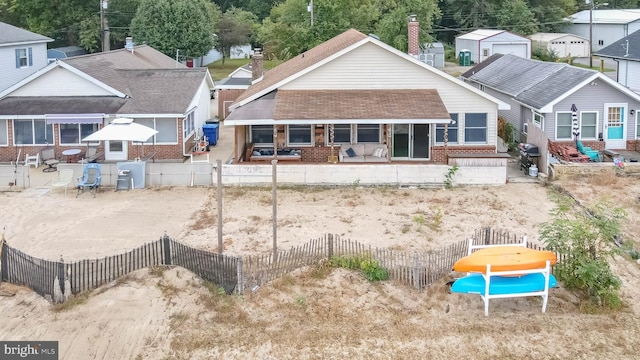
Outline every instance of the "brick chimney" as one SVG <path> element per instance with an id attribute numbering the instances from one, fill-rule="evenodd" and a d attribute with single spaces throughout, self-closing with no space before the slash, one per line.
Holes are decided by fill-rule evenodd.
<path id="1" fill-rule="evenodd" d="M 417 15 L 413 14 L 409 16 L 408 31 L 408 54 L 418 58 L 419 50 L 419 24 L 417 20 Z"/>
<path id="2" fill-rule="evenodd" d="M 255 80 L 263 76 L 263 57 L 262 50 L 259 48 L 255 48 L 254 51 L 252 58 L 252 80 Z"/>

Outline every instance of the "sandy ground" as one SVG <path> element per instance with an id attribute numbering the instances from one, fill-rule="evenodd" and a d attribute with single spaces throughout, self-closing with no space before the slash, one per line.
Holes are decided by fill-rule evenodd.
<path id="1" fill-rule="evenodd" d="M 339 359 L 348 357 L 362 359 L 448 359 L 454 357 L 482 359 L 632 359 L 639 358 L 640 270 L 638 264 L 620 256 L 611 263 L 624 282 L 622 293 L 626 306 L 618 313 L 584 314 L 581 299 L 561 287 L 552 291 L 546 314 L 540 313 L 540 298 L 503 299 L 491 301 L 490 317 L 484 318 L 482 302 L 478 296 L 450 294 L 445 283 L 453 278 L 453 274 L 422 293 L 400 284 L 367 282 L 357 273 L 320 265 L 300 270 L 244 296 L 225 296 L 183 268 L 141 270 L 58 308 L 27 289 L 4 284 L 3 288 L 16 296 L 0 297 L 0 340 L 59 340 L 61 359 L 299 359 Z M 448 190 L 380 188 L 291 188 L 278 190 L 278 245 L 285 249 L 331 232 L 369 245 L 409 251 L 435 249 L 471 236 L 476 229 L 486 226 L 509 230 L 537 242 L 540 224 L 551 219 L 550 188 L 535 184 L 510 184 L 498 187 L 473 187 Z M 217 247 L 217 205 L 215 188 L 170 188 L 98 193 L 97 197 L 37 189 L 0 193 L 0 222 L 9 244 L 39 258 L 73 260 L 100 257 L 123 252 L 167 234 L 191 246 L 213 250 Z M 266 253 L 272 249 L 271 188 L 225 188 L 223 198 L 224 252 L 235 255 Z M 635 179 L 613 177 L 605 180 L 571 179 L 562 185 L 586 203 L 603 199 L 626 208 L 630 216 L 624 221 L 624 238 L 634 241 L 640 232 L 639 182 Z"/>

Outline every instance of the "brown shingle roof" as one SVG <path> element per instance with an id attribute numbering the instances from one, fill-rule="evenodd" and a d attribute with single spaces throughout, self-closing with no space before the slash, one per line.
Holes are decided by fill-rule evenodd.
<path id="1" fill-rule="evenodd" d="M 368 36 L 354 29 L 350 29 L 335 37 L 291 59 L 264 73 L 263 79 L 250 87 L 235 100 L 238 102 L 248 98 L 309 67 L 354 44 Z"/>
<path id="2" fill-rule="evenodd" d="M 313 120 L 322 119 L 326 120 L 381 119 L 448 119 L 450 116 L 436 89 L 395 89 L 391 90 L 278 90 L 276 97 L 274 120 Z"/>

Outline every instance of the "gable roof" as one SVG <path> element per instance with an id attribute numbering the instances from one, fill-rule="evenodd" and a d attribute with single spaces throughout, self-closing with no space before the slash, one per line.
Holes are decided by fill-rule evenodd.
<path id="1" fill-rule="evenodd" d="M 612 58 L 634 61 L 640 61 L 640 30 L 639 30 L 599 50 L 595 55 Z"/>
<path id="2" fill-rule="evenodd" d="M 262 80 L 256 82 L 240 95 L 230 107 L 232 111 L 277 89 L 281 86 L 300 77 L 317 68 L 353 50 L 370 43 L 374 44 L 384 50 L 389 51 L 403 60 L 412 62 L 423 69 L 466 89 L 497 104 L 502 108 L 508 109 L 509 105 L 471 86 L 456 78 L 420 61 L 416 58 L 400 51 L 372 37 L 364 34 L 354 29 L 349 29 L 341 34 L 291 59 L 264 73 Z"/>
<path id="3" fill-rule="evenodd" d="M 341 34 L 287 61 L 264 73 L 262 80 L 254 84 L 236 99 L 236 103 L 240 103 L 244 100 L 248 99 L 257 94 L 302 71 L 322 61 L 344 49 L 357 43 L 368 36 L 354 29 L 349 29 Z"/>
<path id="4" fill-rule="evenodd" d="M 51 38 L 38 34 L 22 29 L 6 23 L 0 22 L 0 46 L 9 46 L 23 44 L 49 42 L 54 41 Z"/>
<path id="5" fill-rule="evenodd" d="M 553 105 L 565 98 L 592 80 L 599 79 L 607 83 L 622 92 L 640 101 L 640 96 L 601 73 L 596 71 L 576 67 L 563 63 L 553 63 L 536 60 L 525 59 L 511 54 L 496 54 L 481 63 L 482 67 L 477 66 L 464 73 L 462 77 L 508 95 L 516 101 L 542 112 L 551 112 Z M 483 64 L 491 59 L 488 65 Z"/>
<path id="6" fill-rule="evenodd" d="M 500 34 L 506 32 L 506 30 L 486 29 L 480 29 L 473 31 L 456 37 L 456 39 L 479 40 L 480 40 Z"/>
<path id="7" fill-rule="evenodd" d="M 528 36 L 528 38 L 534 41 L 541 42 L 548 42 L 565 37 L 573 37 L 588 40 L 587 38 L 582 37 L 578 35 L 567 33 L 546 33 L 540 32 Z"/>
<path id="8" fill-rule="evenodd" d="M 576 13 L 565 19 L 575 24 L 587 24 L 591 23 L 596 24 L 627 24 L 635 21 L 640 20 L 640 9 L 594 9 L 590 20 L 591 10 L 583 10 L 577 13 Z"/>

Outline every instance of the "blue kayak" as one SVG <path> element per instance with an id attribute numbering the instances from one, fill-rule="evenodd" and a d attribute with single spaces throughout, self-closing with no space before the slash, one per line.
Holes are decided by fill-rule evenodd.
<path id="1" fill-rule="evenodd" d="M 517 277 L 515 276 L 492 276 L 490 282 L 489 295 L 515 294 L 540 291 L 544 291 L 545 281 L 545 276 L 541 273 L 534 273 Z M 485 281 L 482 274 L 474 273 L 456 280 L 451 287 L 451 292 L 474 294 L 484 295 L 485 289 Z M 549 288 L 557 287 L 557 283 L 554 276 L 550 273 L 549 278 Z"/>

